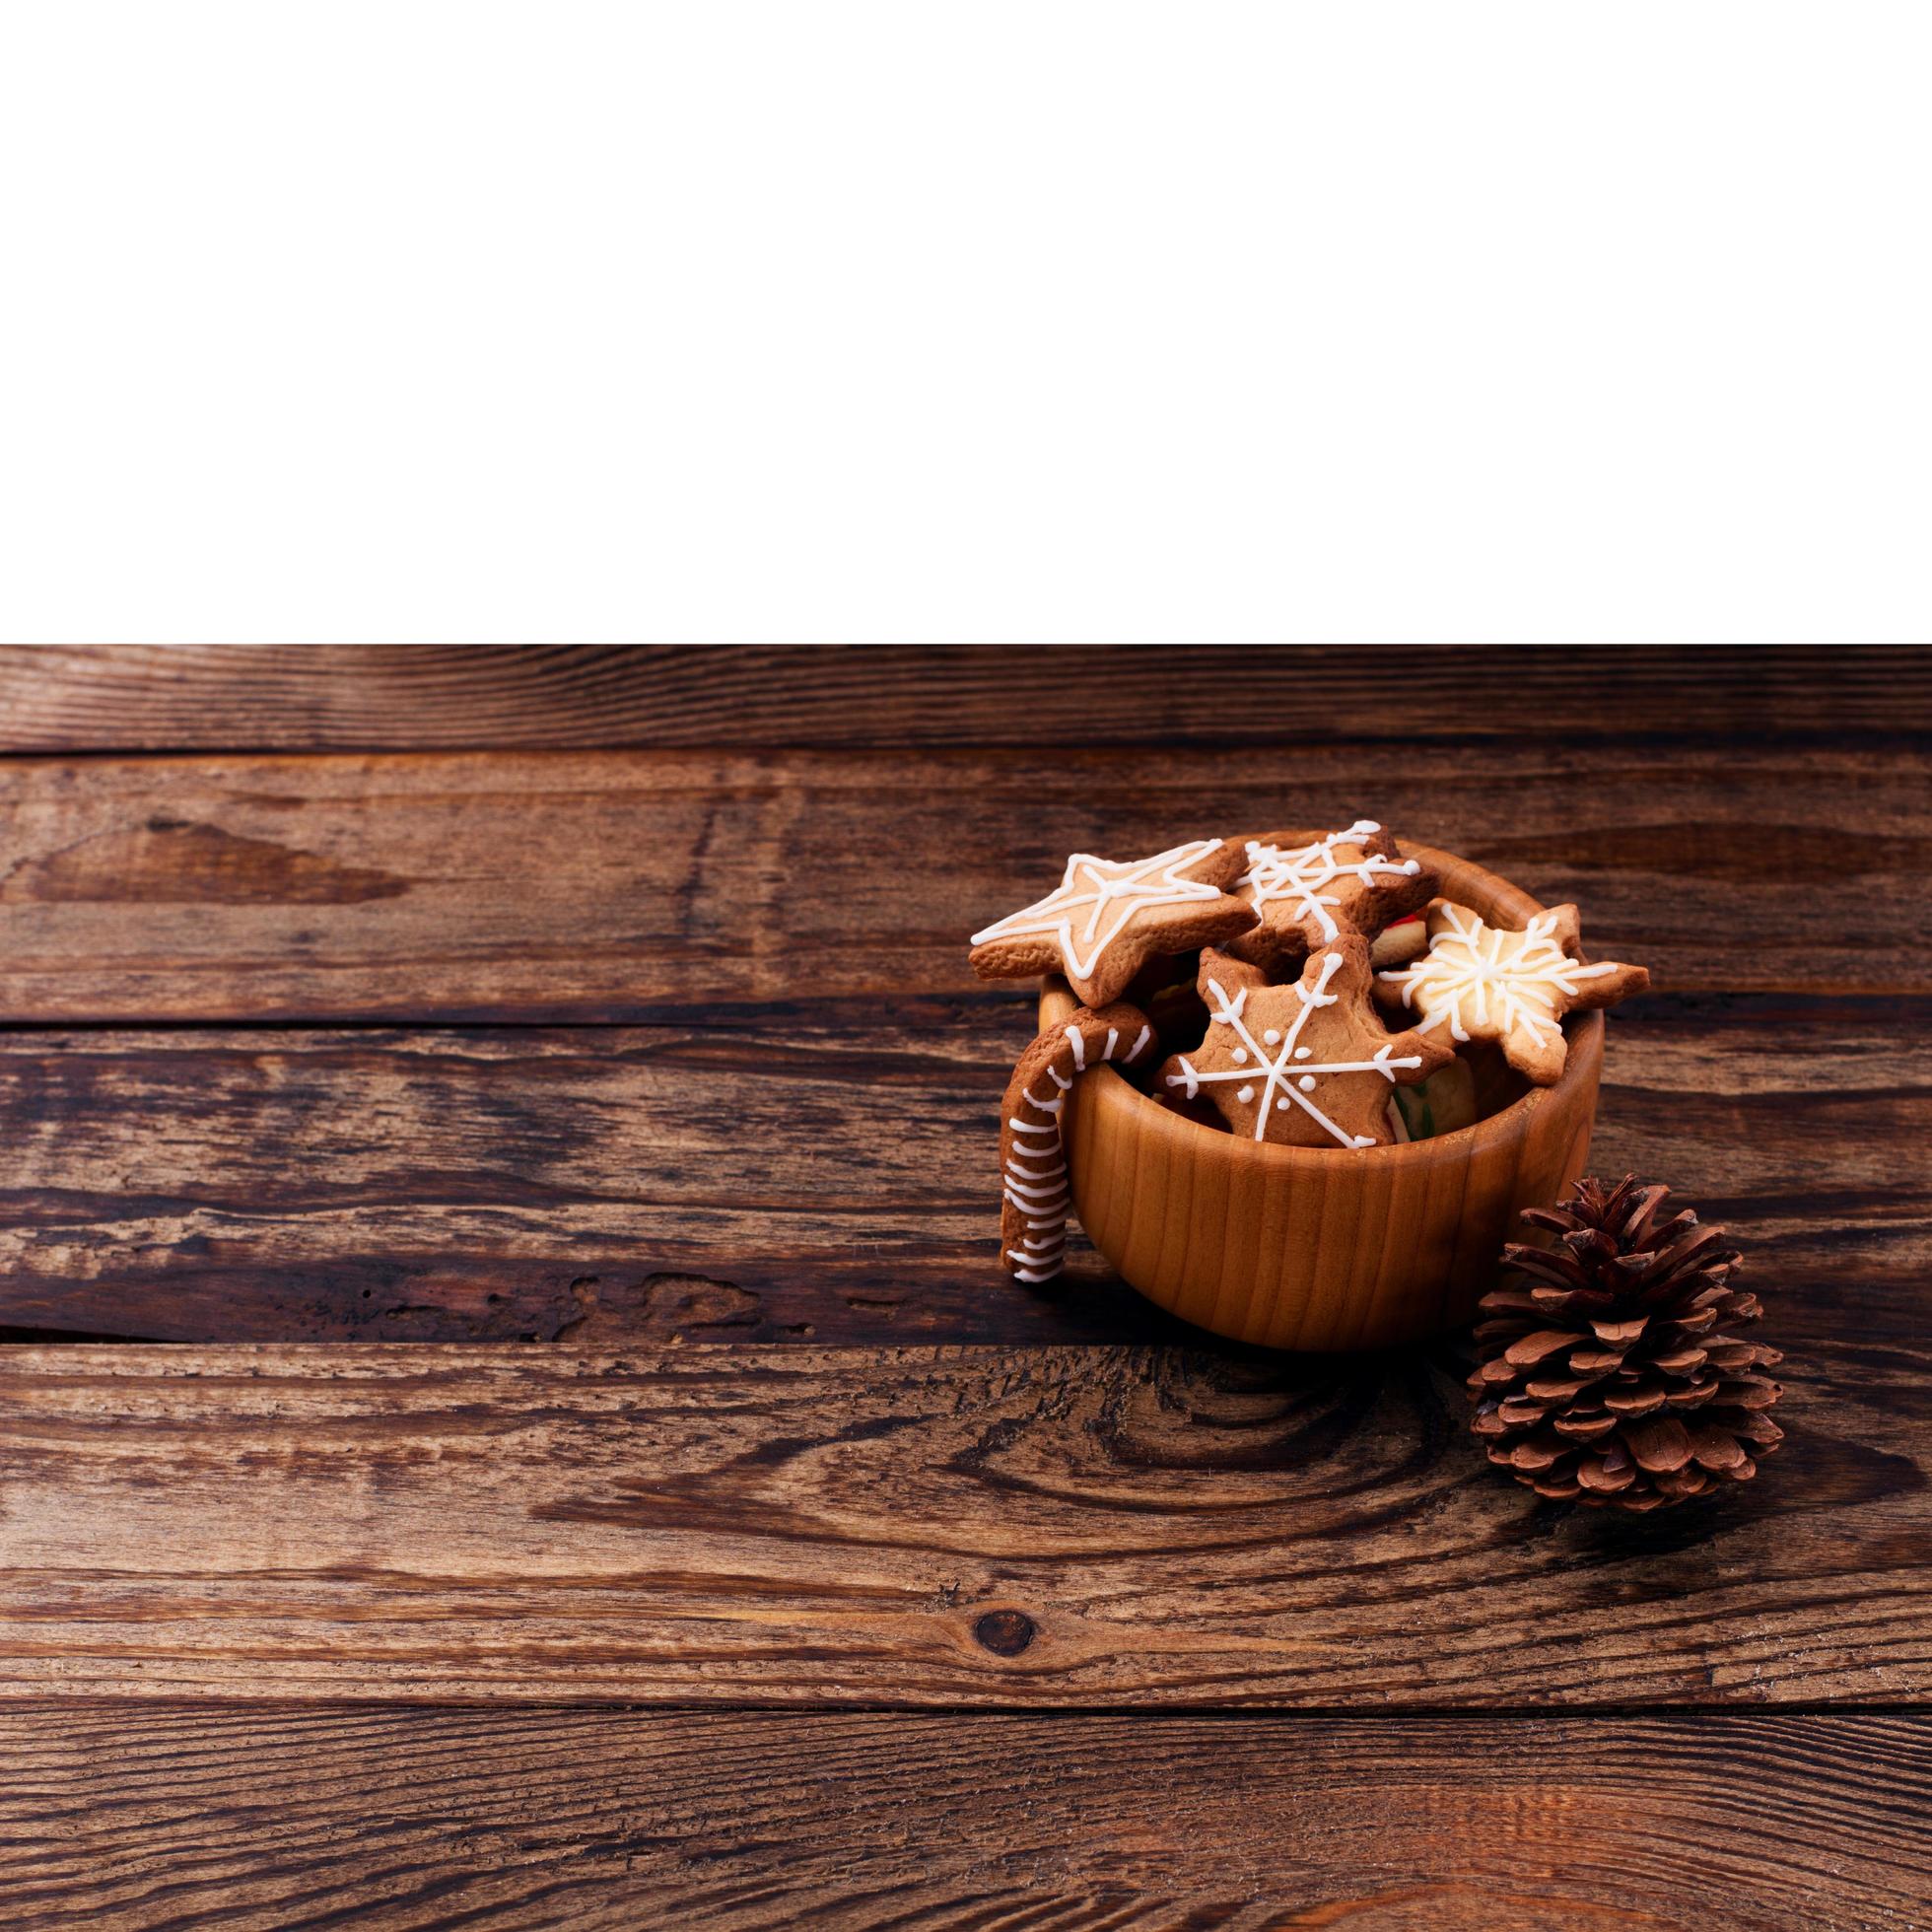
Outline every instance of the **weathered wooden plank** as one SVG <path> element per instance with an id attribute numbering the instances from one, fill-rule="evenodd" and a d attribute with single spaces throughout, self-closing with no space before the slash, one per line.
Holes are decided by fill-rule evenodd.
<path id="1" fill-rule="evenodd" d="M 1069 850 L 1149 851 L 1202 830 L 1235 832 L 1367 813 L 1498 869 L 1546 899 L 1576 898 L 1598 952 L 1646 962 L 1663 989 L 1926 991 L 1932 950 L 1932 788 L 1924 755 L 1904 749 L 1729 749 L 1673 763 L 1620 749 L 1525 741 L 1489 755 L 1438 744 L 1167 752 L 723 755 L 704 753 L 17 761 L 0 766 L 0 1023 L 210 1019 L 661 1018 L 690 1003 L 973 991 L 966 935 L 1057 879 Z"/>
<path id="2" fill-rule="evenodd" d="M 1578 1706 L 1927 1701 L 1932 1695 L 1932 1410 L 1923 1341 L 1794 1363 L 1788 1443 L 1762 1479 L 1713 1505 L 1647 1519 L 1572 1518 L 1494 1476 L 1462 1426 L 1461 1395 L 1419 1362 L 1245 1362 L 1161 1350 L 677 1347 L 608 1353 L 506 1348 L 18 1347 L 0 1352 L 0 1695 L 53 1692 L 987 1706 Z"/>
<path id="3" fill-rule="evenodd" d="M 1362 1925 L 1384 1932 L 1571 1932 L 1590 1925 L 1726 1932 L 1909 1932 L 1932 1895 L 1932 1719 L 1859 1714 L 1580 1719 L 883 1715 L 255 1708 L 121 1704 L 0 1706 L 0 1904 L 16 1932 L 220 1925 L 234 1932 L 328 1923 L 521 1932 L 530 1926 L 770 1928 L 825 1923 L 866 1932 L 922 1926 L 1138 1928 Z"/>
<path id="4" fill-rule="evenodd" d="M 1385 647 L 968 648 L 538 647 L 253 646 L 0 648 L 0 750 L 784 746 L 1238 744 L 1447 738 L 1516 742 L 1553 736 L 1736 740 L 1750 735 L 1894 735 L 1932 727 L 1932 653 L 1846 648 L 1771 649 Z"/>
<path id="5" fill-rule="evenodd" d="M 684 1026 L 394 1031 L 29 1032 L 0 1038 L 0 1328 L 174 1340 L 560 1340 L 598 1346 L 641 1340 L 1117 1341 L 1176 1339 L 1177 1328 L 1081 1253 L 1061 1287 L 1028 1291 L 996 1268 L 998 1098 L 1031 1024 L 1021 1004 L 985 996 L 966 1007 L 931 1000 L 728 1011 Z M 1932 1003 L 1790 1000 L 1659 999 L 1613 1014 L 1595 1159 L 1605 1172 L 1634 1168 L 1668 1179 L 1739 1234 L 1793 1347 L 1843 1339 L 1848 1321 L 1867 1343 L 1918 1335 L 1932 1240 Z"/>

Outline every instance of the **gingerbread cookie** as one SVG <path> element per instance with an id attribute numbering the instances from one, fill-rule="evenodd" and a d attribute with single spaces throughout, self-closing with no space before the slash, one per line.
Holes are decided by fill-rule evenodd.
<path id="1" fill-rule="evenodd" d="M 1291 834 L 1277 833 L 1245 842 L 1246 862 L 1234 889 L 1256 909 L 1259 925 L 1232 942 L 1227 950 L 1258 965 L 1273 966 L 1334 940 L 1345 932 L 1372 932 L 1394 919 L 1426 904 L 1435 889 L 1436 877 L 1414 859 L 1403 859 L 1394 839 L 1375 821 L 1361 820 L 1313 842 L 1294 846 Z"/>
<path id="2" fill-rule="evenodd" d="M 1060 1125 L 1066 1097 L 1080 1072 L 1105 1061 L 1129 1066 L 1147 1057 L 1155 1043 L 1152 1026 L 1139 1009 L 1120 1002 L 1097 1010 L 1081 1007 L 1066 1021 L 1040 1034 L 1021 1056 L 1005 1094 L 1000 1140 L 1002 1186 L 1001 1264 L 1022 1282 L 1039 1283 L 1055 1277 L 1063 1268 L 1070 1186 Z"/>
<path id="3" fill-rule="evenodd" d="M 1576 906 L 1564 904 L 1536 915 L 1521 932 L 1487 926 L 1470 909 L 1439 899 L 1428 912 L 1429 951 L 1412 965 L 1377 976 L 1376 997 L 1419 1015 L 1416 1035 L 1497 1041 L 1510 1065 L 1536 1084 L 1550 1085 L 1562 1075 L 1568 1050 L 1560 1020 L 1570 1010 L 1607 1006 L 1646 988 L 1650 977 L 1644 968 L 1609 962 L 1582 964 L 1575 956 L 1580 929 Z"/>
<path id="4" fill-rule="evenodd" d="M 1449 1043 L 1414 1032 L 1391 1036 L 1371 1006 L 1368 942 L 1358 934 L 1344 933 L 1310 953 L 1298 983 L 1271 987 L 1258 967 L 1219 951 L 1203 952 L 1199 987 L 1209 1007 L 1209 1027 L 1202 1047 L 1164 1062 L 1156 1080 L 1187 1099 L 1208 1096 L 1236 1134 L 1292 1145 L 1363 1147 L 1388 1143 L 1395 1138 L 1386 1107 L 1392 1085 L 1416 1083 L 1454 1056 Z"/>
<path id="5" fill-rule="evenodd" d="M 1118 863 L 1080 853 L 1070 856 L 1060 887 L 1048 897 L 974 934 L 970 963 L 981 978 L 1004 978 L 1062 970 L 1084 1004 L 1097 1007 L 1119 998 L 1148 958 L 1218 942 L 1255 924 L 1251 906 L 1225 892 L 1242 865 L 1239 852 L 1223 840 L 1193 841 L 1140 861 Z"/>

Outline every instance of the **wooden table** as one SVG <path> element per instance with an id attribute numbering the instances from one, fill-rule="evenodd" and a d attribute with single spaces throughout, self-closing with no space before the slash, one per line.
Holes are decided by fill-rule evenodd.
<path id="1" fill-rule="evenodd" d="M 1898 1927 L 1932 1925 L 1932 1048 L 1931 657 L 1867 652 L 778 653 L 537 650 L 0 653 L 0 1898 L 8 1927 L 195 1926 Z M 1739 1234 L 1785 1364 L 1787 1444 L 1759 1482 L 1717 1503 L 1625 1520 L 1543 1504 L 1489 1472 L 1464 1425 L 1459 1342 L 1368 1359 L 1263 1358 L 1179 1331 L 1080 1253 L 1059 1290 L 1021 1290 L 994 1270 L 996 1102 L 1030 1021 L 1026 994 L 971 980 L 963 935 L 1051 879 L 1067 850 L 1147 851 L 1185 835 L 1361 812 L 1582 906 L 1594 947 L 1651 965 L 1658 990 L 1613 1014 L 1596 1165 L 1668 1179 Z"/>

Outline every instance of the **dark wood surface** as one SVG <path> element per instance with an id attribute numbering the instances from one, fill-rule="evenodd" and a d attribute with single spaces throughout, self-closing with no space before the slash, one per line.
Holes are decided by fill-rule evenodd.
<path id="1" fill-rule="evenodd" d="M 1418 1354 L 1336 1364 L 1163 1349 L 756 1347 L 327 1349 L 204 1345 L 193 1348 L 15 1348 L 0 1368 L 0 1456 L 8 1473 L 9 1591 L 0 1619 L 0 1691 L 942 1706 L 1439 1708 L 1913 1702 L 1932 1679 L 1932 1540 L 1923 1536 L 1932 1428 L 1923 1352 L 1893 1365 L 1799 1363 L 1775 1482 L 1654 1525 L 1592 1516 L 1572 1525 L 1488 1475 L 1456 1385 Z"/>
<path id="2" fill-rule="evenodd" d="M 686 1023 L 640 1027 L 35 1029 L 0 1036 L 0 1119 L 13 1125 L 0 1182 L 0 1327 L 179 1341 L 808 1340 L 823 1343 L 1179 1340 L 1184 1333 L 1077 1251 L 1062 1285 L 1032 1292 L 1000 1275 L 987 1177 L 997 1171 L 998 1097 L 1032 1024 L 1024 1001 L 985 996 L 709 1009 Z M 1932 1000 L 1808 996 L 1654 996 L 1613 1013 L 1596 1150 L 1605 1168 L 1658 1168 L 1751 1243 L 1752 1269 L 1796 1349 L 1921 1348 L 1932 1242 Z"/>
<path id="3" fill-rule="evenodd" d="M 0 750 L 365 749 L 972 745 L 1043 748 L 1101 745 L 1300 746 L 1330 740 L 1377 743 L 1597 740 L 1660 747 L 1675 741 L 1912 739 L 1932 703 L 1932 665 L 1921 653 L 1888 649 L 1452 648 L 956 647 L 773 648 L 254 646 L 36 648 L 0 646 Z"/>
<path id="4" fill-rule="evenodd" d="M 1924 1716 L 1932 1675 L 1929 1070 L 1932 653 L 636 652 L 0 651 L 0 1330 L 19 1344 L 0 1358 L 0 1903 L 9 1924 L 708 1924 L 1910 1927 L 1932 1923 Z M 1364 1360 L 1261 1359 L 1176 1328 L 1080 1253 L 1063 1287 L 1019 1291 L 992 1264 L 999 1083 L 1030 1025 L 1024 994 L 972 983 L 961 937 L 1049 881 L 1064 854 L 1362 811 L 1583 907 L 1588 943 L 1651 965 L 1659 991 L 1612 1016 L 1597 1164 L 1669 1179 L 1739 1235 L 1785 1363 L 1787 1445 L 1748 1490 L 1632 1524 L 1536 1502 L 1486 1472 L 1462 1427 L 1459 1339 Z"/>
<path id="5" fill-rule="evenodd" d="M 1501 872 L 1544 900 L 1579 902 L 1585 941 L 1605 957 L 1641 956 L 1665 991 L 1894 994 L 1926 990 L 1932 914 L 1922 882 L 1932 851 L 1932 798 L 1921 760 L 1862 742 L 1795 747 L 1729 739 L 1692 751 L 1534 742 L 1506 748 L 1416 740 L 1219 751 L 644 752 L 17 759 L 0 767 L 9 842 L 0 894 L 8 940 L 0 1019 L 11 1023 L 333 1019 L 584 1021 L 687 1017 L 716 1006 L 972 996 L 965 935 L 1057 882 L 1069 850 L 1156 850 L 1200 828 L 1230 835 L 1361 812 Z"/>
<path id="6" fill-rule="evenodd" d="M 1274 1932 L 1288 1926 L 1528 1932 L 1778 1932 L 1790 1928 L 1922 1926 L 1932 1876 L 1924 1820 L 1932 1805 L 1932 1721 L 1921 1715 L 1782 1714 L 1500 1719 L 1113 1714 L 1058 1717 L 703 1712 L 608 1713 L 534 1705 L 503 1719 L 479 1710 L 27 1703 L 0 1706 L 0 1787 L 8 1821 L 9 1927 L 37 1932 L 131 1924 L 274 1932 L 296 1925 L 525 1932 L 534 1926 L 795 1928 L 1022 1927 Z"/>

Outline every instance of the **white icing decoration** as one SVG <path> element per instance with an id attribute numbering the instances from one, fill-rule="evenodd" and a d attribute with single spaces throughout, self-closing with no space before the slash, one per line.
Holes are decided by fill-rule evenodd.
<path id="1" fill-rule="evenodd" d="M 1065 1192 L 1064 1176 L 1048 1181 L 1045 1185 L 1035 1186 L 1009 1179 L 1007 1185 L 1009 1190 L 1025 1196 L 1052 1199 Z"/>
<path id="2" fill-rule="evenodd" d="M 1247 842 L 1248 870 L 1236 881 L 1235 891 L 1245 892 L 1258 914 L 1272 901 L 1292 900 L 1297 917 L 1311 917 L 1318 923 L 1323 942 L 1336 939 L 1340 928 L 1328 909 L 1340 905 L 1340 895 L 1321 890 L 1346 873 L 1369 885 L 1377 878 L 1413 876 L 1420 869 L 1417 860 L 1396 861 L 1364 853 L 1356 863 L 1338 857 L 1340 847 L 1352 846 L 1382 830 L 1376 821 L 1358 820 L 1348 827 L 1301 848 L 1287 850 L 1254 841 Z"/>
<path id="3" fill-rule="evenodd" d="M 1231 998 L 1219 982 L 1210 978 L 1207 984 L 1217 1004 L 1209 1023 L 1229 1025 L 1246 1048 L 1266 1065 L 1267 1070 L 1253 1137 L 1264 1140 L 1270 1115 L 1297 1105 L 1345 1146 L 1373 1146 L 1373 1137 L 1350 1136 L 1304 1095 L 1316 1085 L 1315 1074 L 1378 1070 L 1394 1085 L 1396 1069 L 1420 1068 L 1421 1056 L 1391 1057 L 1393 1042 L 1386 1042 L 1369 1061 L 1312 1064 L 1297 1083 L 1289 1069 L 1296 1060 L 1309 1058 L 1310 1049 L 1297 1050 L 1297 1036 L 1316 1007 L 1334 1004 L 1340 997 L 1325 990 L 1344 959 L 1338 952 L 1324 955 L 1314 989 L 1299 981 L 1293 988 L 1302 1002 L 1277 1056 L 1271 1060 L 1254 1038 L 1242 1017 L 1248 991 L 1245 987 Z M 1168 1086 L 1184 1085 L 1187 1097 L 1194 1098 L 1204 1082 L 1248 1079 L 1248 1070 L 1201 1072 L 1186 1056 L 1180 1056 L 1181 1075 L 1167 1075 Z M 1236 1091 L 1236 1098 L 1245 1102 L 1252 1092 L 1252 1087 Z"/>
<path id="4" fill-rule="evenodd" d="M 1506 1035 L 1521 1025 L 1539 1045 L 1560 1037 L 1557 995 L 1574 997 L 1581 983 L 1619 970 L 1613 961 L 1586 966 L 1568 956 L 1553 936 L 1557 914 L 1552 910 L 1534 917 L 1520 934 L 1489 927 L 1452 902 L 1442 901 L 1439 909 L 1446 928 L 1434 935 L 1427 953 L 1409 967 L 1380 973 L 1381 981 L 1400 988 L 1404 1006 L 1424 1013 L 1415 1030 L 1425 1033 L 1445 1023 L 1455 1041 L 1469 1042 L 1472 1024 L 1485 1037 Z M 1525 940 L 1505 956 L 1503 940 Z"/>
<path id="5" fill-rule="evenodd" d="M 971 944 L 979 945 L 995 939 L 1042 934 L 1056 937 L 1070 979 L 1089 980 L 1106 950 L 1140 910 L 1159 906 L 1211 901 L 1222 897 L 1220 886 L 1177 876 L 1219 850 L 1222 841 L 1209 839 L 1187 843 L 1142 861 L 1121 863 L 1082 854 L 1070 855 L 1061 886 L 1046 898 L 972 935 Z"/>
<path id="6" fill-rule="evenodd" d="M 1238 1089 L 1236 1097 L 1240 1102 L 1245 1103 L 1252 1101 L 1255 1095 L 1255 1089 L 1251 1083 Z"/>

